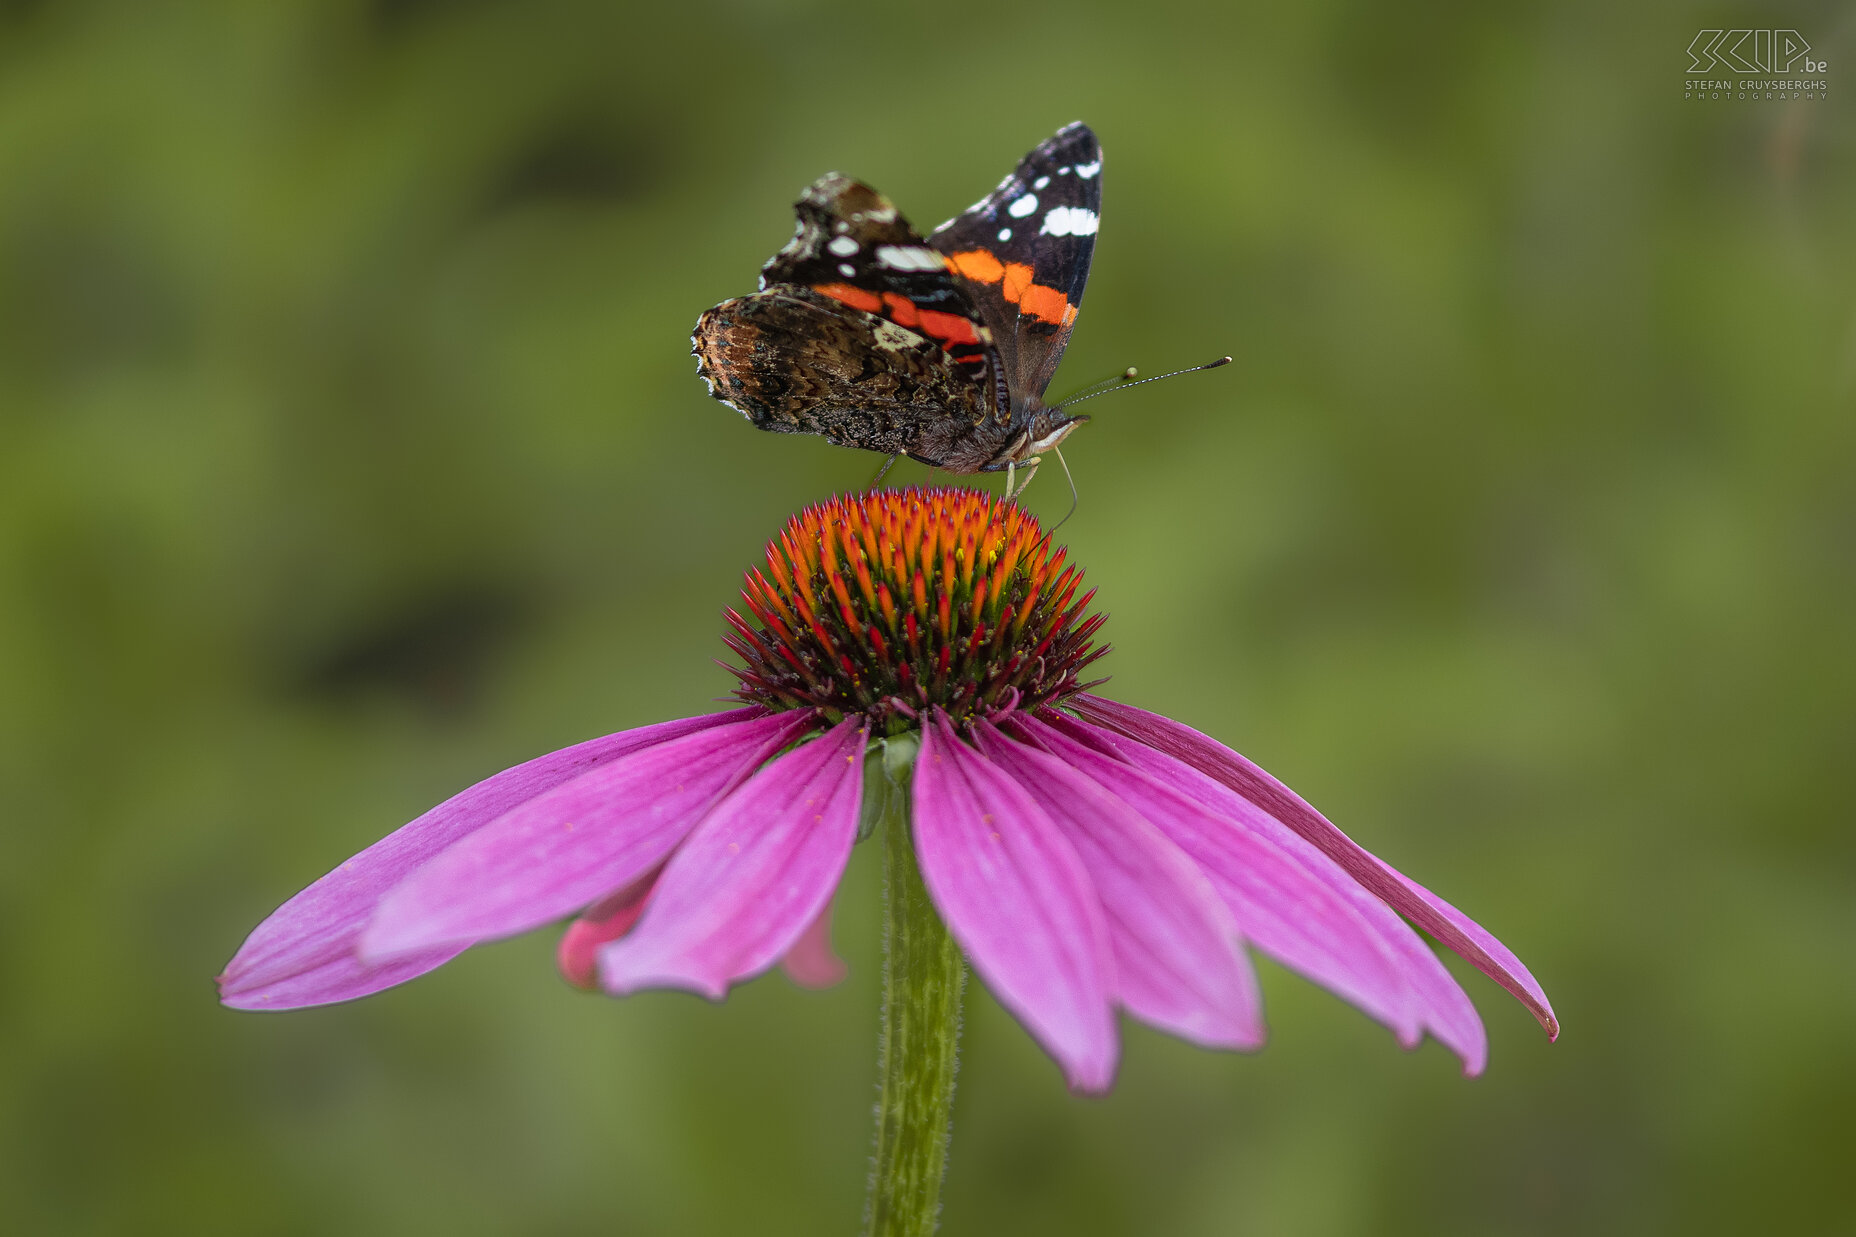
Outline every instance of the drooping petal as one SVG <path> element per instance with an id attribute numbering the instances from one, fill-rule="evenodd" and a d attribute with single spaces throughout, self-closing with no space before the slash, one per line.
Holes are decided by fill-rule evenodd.
<path id="1" fill-rule="evenodd" d="M 1227 903 L 1244 935 L 1266 954 L 1332 990 L 1394 1030 L 1405 1045 L 1416 1045 L 1423 1030 L 1410 989 L 1393 956 L 1332 879 L 1314 871 L 1268 838 L 1210 810 L 1127 763 L 1106 755 L 1039 720 L 1021 716 L 1011 722 L 1014 733 L 1042 746 L 1128 803 L 1172 840 L 1201 868 Z"/>
<path id="2" fill-rule="evenodd" d="M 764 971 L 785 954 L 826 907 L 849 858 L 861 812 L 862 767 L 867 727 L 848 718 L 827 735 L 781 756 L 728 796 L 698 825 L 664 869 L 641 920 L 630 934 L 600 949 L 599 977 L 603 989 L 618 996 L 646 987 L 677 987 L 720 1000 L 732 983 Z"/>
<path id="3" fill-rule="evenodd" d="M 1128 763 L 1241 827 L 1265 837 L 1324 878 L 1349 901 L 1394 958 L 1412 996 L 1412 1010 L 1426 1028 L 1463 1060 L 1466 1074 L 1479 1074 L 1486 1063 L 1487 1035 L 1472 1003 L 1430 948 L 1396 913 L 1313 845 L 1264 811 L 1206 774 L 1166 754 L 1099 727 L 1055 714 L 1048 721 L 1072 738 Z"/>
<path id="4" fill-rule="evenodd" d="M 1000 768 L 961 742 L 938 710 L 923 731 L 913 784 L 913 826 L 917 856 L 926 889 L 957 943 L 995 995 L 1062 1066 L 1073 1090 L 1100 1093 L 1112 1082 L 1119 1048 L 1110 1005 L 1115 976 L 1101 900 L 1073 846 L 1030 795 Z"/>
<path id="5" fill-rule="evenodd" d="M 1203 873 L 1182 851 L 1123 801 L 1049 753 L 1010 739 L 987 722 L 975 727 L 980 750 L 1014 778 L 1053 819 L 1075 847 L 1102 901 L 1114 957 L 1115 995 L 1134 1017 L 1208 1047 L 1247 1049 L 1260 1046 L 1264 1038 L 1260 994 L 1234 919 Z"/>
<path id="6" fill-rule="evenodd" d="M 1510 992 L 1536 1017 L 1552 1040 L 1557 1037 L 1559 1026 L 1544 990 L 1515 955 L 1472 919 L 1361 847 L 1287 787 L 1245 757 L 1204 734 L 1172 719 L 1100 697 L 1083 695 L 1067 702 L 1093 722 L 1115 729 L 1142 744 L 1175 757 L 1213 777 L 1274 816 L 1332 858 L 1364 886 Z"/>
<path id="7" fill-rule="evenodd" d="M 719 725 L 635 752 L 516 806 L 425 864 L 387 895 L 358 942 L 363 958 L 376 961 L 442 945 L 495 938 L 525 931 L 578 911 L 657 867 L 715 802 L 815 721 L 809 713 L 797 711 Z"/>
<path id="8" fill-rule="evenodd" d="M 843 981 L 848 973 L 847 965 L 834 949 L 831 938 L 832 903 L 828 901 L 781 960 L 781 968 L 794 983 L 804 988 L 817 989 L 829 988 Z"/>
<path id="9" fill-rule="evenodd" d="M 653 872 L 593 905 L 570 923 L 557 948 L 557 968 L 568 983 L 585 991 L 597 991 L 597 953 L 602 946 L 626 934 L 636 924 L 655 885 L 657 873 Z"/>
<path id="10" fill-rule="evenodd" d="M 647 726 L 594 739 L 509 768 L 455 795 L 348 860 L 289 900 L 252 932 L 219 978 L 222 1002 L 243 1009 L 286 1009 L 358 998 L 408 980 L 452 958 L 471 942 L 452 942 L 374 966 L 364 965 L 356 953 L 356 941 L 384 895 L 429 859 L 521 803 L 631 753 L 704 730 L 761 716 L 761 709 L 743 709 Z"/>
<path id="11" fill-rule="evenodd" d="M 349 952 L 330 958 L 318 954 L 305 962 L 301 969 L 290 971 L 269 982 L 235 987 L 237 981 L 221 977 L 220 1000 L 229 1008 L 249 1010 L 286 1010 L 334 1003 L 367 996 L 412 979 L 448 961 L 469 947 L 468 943 L 415 953 L 373 967 L 362 964 L 352 951 L 353 937 L 349 936 Z"/>

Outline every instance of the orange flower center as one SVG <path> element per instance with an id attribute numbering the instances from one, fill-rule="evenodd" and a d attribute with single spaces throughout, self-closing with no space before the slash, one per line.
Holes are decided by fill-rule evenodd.
<path id="1" fill-rule="evenodd" d="M 742 594 L 748 617 L 730 609 L 727 642 L 745 665 L 734 668 L 741 700 L 777 709 L 816 707 L 834 720 L 848 713 L 871 717 L 879 734 L 911 729 L 924 709 L 940 706 L 958 722 L 1058 701 L 1086 687 L 1079 674 L 1108 648 L 1091 648 L 1091 639 L 1104 620 L 1086 612 L 1094 591 L 1077 596 L 1083 576 L 1049 540 L 1035 517 L 1015 504 L 969 488 L 913 488 L 838 498 L 802 511 L 768 546 L 765 566 L 748 571 Z"/>

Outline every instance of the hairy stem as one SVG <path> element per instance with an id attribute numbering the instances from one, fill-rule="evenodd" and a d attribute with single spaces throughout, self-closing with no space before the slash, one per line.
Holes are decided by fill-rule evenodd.
<path id="1" fill-rule="evenodd" d="M 965 969 L 960 953 L 927 896 L 913 850 L 907 789 L 913 746 L 891 741 L 880 778 L 887 793 L 885 836 L 886 903 L 884 991 L 875 1153 L 866 1208 L 867 1237 L 928 1237 L 937 1226 L 950 1129 Z"/>

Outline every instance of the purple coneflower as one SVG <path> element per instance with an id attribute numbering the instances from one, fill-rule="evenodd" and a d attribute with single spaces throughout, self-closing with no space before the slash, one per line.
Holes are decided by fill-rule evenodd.
<path id="1" fill-rule="evenodd" d="M 744 584 L 745 614 L 728 612 L 741 708 L 597 738 L 503 771 L 439 805 L 308 886 L 256 929 L 219 978 L 223 1002 L 242 1009 L 288 1009 L 356 998 L 411 979 L 476 944 L 573 916 L 558 957 L 569 981 L 618 995 L 649 987 L 683 988 L 713 998 L 779 962 L 801 983 L 832 983 L 843 971 L 829 944 L 830 903 L 863 823 L 890 819 L 885 1096 L 910 1068 L 950 1096 L 962 955 L 1084 1093 L 1108 1089 L 1117 1065 L 1116 1009 L 1209 1048 L 1255 1049 L 1265 1034 L 1248 946 L 1340 995 L 1414 1046 L 1429 1032 L 1478 1074 L 1486 1061 L 1485 1031 L 1470 1001 L 1411 925 L 1422 928 L 1514 994 L 1553 1036 L 1558 1029 L 1544 992 L 1515 956 L 1468 917 L 1365 851 L 1271 775 L 1187 725 L 1094 694 L 1081 675 L 1103 652 L 1079 572 L 1020 507 L 966 489 L 879 491 L 818 505 L 792 519 Z M 879 1130 L 879 1159 L 911 1121 L 900 1099 Z M 897 1061 L 914 1043 L 935 1063 Z"/>

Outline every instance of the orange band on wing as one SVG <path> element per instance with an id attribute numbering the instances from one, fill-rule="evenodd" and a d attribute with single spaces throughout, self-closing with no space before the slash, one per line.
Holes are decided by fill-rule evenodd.
<path id="1" fill-rule="evenodd" d="M 1024 264 L 1012 263 L 1004 265 L 1002 275 L 1002 295 L 1007 302 L 1017 303 L 1028 287 L 1033 285 L 1033 267 Z"/>
<path id="2" fill-rule="evenodd" d="M 1053 324 L 1066 325 L 1074 321 L 1076 310 L 1061 291 L 1051 287 L 1033 283 L 1033 267 L 1019 263 L 1005 263 L 986 250 L 968 250 L 949 255 L 945 260 L 949 270 L 975 282 L 1001 285 L 1001 295 L 1007 302 L 1017 304 L 1021 312 Z"/>
<path id="3" fill-rule="evenodd" d="M 978 337 L 973 324 L 970 320 L 960 315 L 920 309 L 919 316 L 922 330 L 947 345 L 978 343 Z"/>
<path id="4" fill-rule="evenodd" d="M 996 256 L 984 250 L 971 250 L 952 254 L 946 258 L 946 264 L 951 271 L 973 281 L 987 284 L 999 282 L 1003 275 L 1005 267 Z"/>
<path id="5" fill-rule="evenodd" d="M 886 292 L 882 294 L 882 300 L 888 310 L 888 316 L 899 325 L 913 329 L 920 326 L 920 317 L 917 307 L 905 297 L 899 294 Z"/>
<path id="6" fill-rule="evenodd" d="M 812 290 L 833 298 L 852 307 L 866 312 L 877 313 L 881 311 L 883 304 L 882 298 L 875 293 L 841 283 L 814 285 Z"/>
<path id="7" fill-rule="evenodd" d="M 1032 284 L 1024 292 L 1019 301 L 1020 312 L 1053 324 L 1064 323 L 1066 313 L 1074 313 L 1062 291 L 1044 285 Z"/>

